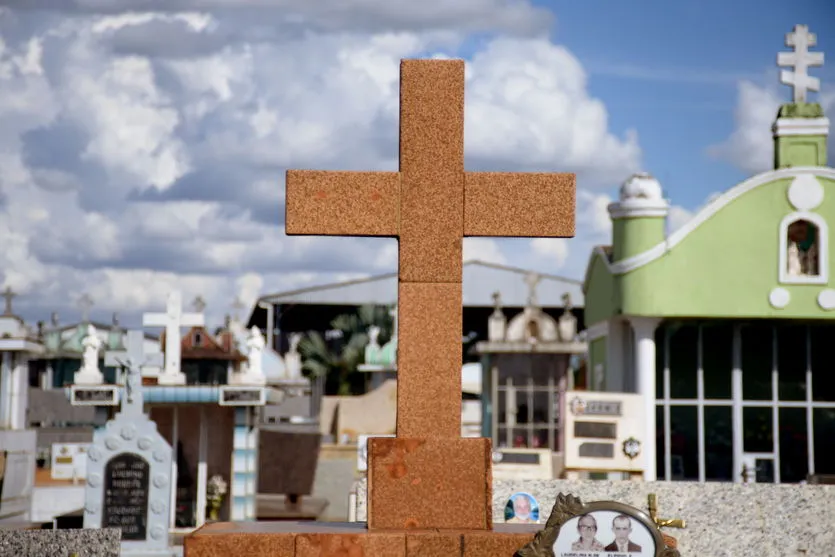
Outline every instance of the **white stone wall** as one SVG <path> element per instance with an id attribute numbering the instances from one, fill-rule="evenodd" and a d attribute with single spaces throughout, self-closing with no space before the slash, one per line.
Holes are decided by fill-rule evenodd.
<path id="1" fill-rule="evenodd" d="M 40 486 L 35 488 L 32 499 L 31 522 L 51 522 L 55 516 L 83 509 L 84 505 L 85 487 L 83 483 L 75 486 Z"/>
<path id="2" fill-rule="evenodd" d="M 728 557 L 835 557 L 835 529 L 832 525 L 835 514 L 835 485 L 750 484 L 681 482 L 583 481 L 552 480 L 534 481 L 512 481 L 496 480 L 493 484 L 493 519 L 495 523 L 503 523 L 503 510 L 511 494 L 522 491 L 533 495 L 539 503 L 541 522 L 546 521 L 558 493 L 573 494 L 584 502 L 601 501 L 617 501 L 647 511 L 648 495 L 654 492 L 658 499 L 658 517 L 666 519 L 680 518 L 687 521 L 686 529 L 664 529 L 665 533 L 677 538 L 682 556 Z M 366 484 L 363 478 L 357 482 L 357 520 L 363 523 L 367 519 Z"/>

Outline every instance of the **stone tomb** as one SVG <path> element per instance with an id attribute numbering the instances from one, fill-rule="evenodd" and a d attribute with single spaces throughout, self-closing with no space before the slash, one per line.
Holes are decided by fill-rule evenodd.
<path id="1" fill-rule="evenodd" d="M 462 237 L 469 236 L 566 237 L 574 236 L 575 182 L 574 174 L 465 173 L 463 142 L 464 118 L 464 62 L 459 60 L 403 60 L 400 68 L 400 172 L 343 172 L 287 171 L 286 228 L 287 234 L 378 236 L 399 238 L 397 437 L 369 440 L 369 508 L 367 525 L 279 524 L 212 524 L 204 527 L 185 539 L 186 557 L 240 553 L 254 556 L 349 555 L 397 556 L 440 555 L 511 555 L 530 540 L 537 525 L 493 527 L 491 507 L 491 443 L 487 438 L 461 438 Z"/>
<path id="2" fill-rule="evenodd" d="M 84 528 L 121 528 L 122 555 L 141 556 L 172 556 L 169 541 L 169 527 L 171 498 L 172 448 L 157 431 L 156 424 L 144 414 L 140 369 L 144 361 L 143 347 L 144 337 L 142 331 L 129 331 L 128 336 L 128 352 L 121 355 L 109 355 L 128 371 L 120 412 L 101 430 L 95 431 L 93 443 L 87 452 L 87 480 L 85 497 Z"/>

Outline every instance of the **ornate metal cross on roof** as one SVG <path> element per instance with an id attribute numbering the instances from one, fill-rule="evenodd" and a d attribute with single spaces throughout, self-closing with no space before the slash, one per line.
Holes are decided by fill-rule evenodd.
<path id="1" fill-rule="evenodd" d="M 94 304 L 92 298 L 85 292 L 78 301 L 78 305 L 81 310 L 82 314 L 82 322 L 85 323 L 89 322 L 89 316 L 90 310 Z"/>
<path id="2" fill-rule="evenodd" d="M 461 429 L 462 238 L 468 236 L 543 237 L 572 237 L 575 232 L 575 177 L 571 174 L 468 172 L 464 168 L 464 62 L 460 60 L 402 60 L 400 71 L 400 117 L 399 172 L 338 172 L 289 170 L 286 179 L 286 234 L 295 235 L 381 236 L 399 238 L 397 436 L 401 437 L 460 438 Z"/>
<path id="3" fill-rule="evenodd" d="M 808 48 L 816 45 L 816 35 L 809 32 L 807 25 L 796 25 L 792 33 L 786 35 L 785 42 L 786 46 L 793 47 L 794 52 L 779 52 L 777 59 L 777 65 L 781 67 L 792 67 L 794 71 L 782 70 L 780 76 L 781 83 L 793 87 L 793 102 L 798 103 L 807 102 L 807 91 L 819 91 L 820 85 L 819 78 L 808 76 L 808 67 L 824 65 L 824 54 L 820 52 L 809 52 Z"/>
<path id="4" fill-rule="evenodd" d="M 2 296 L 5 300 L 4 316 L 9 316 L 13 315 L 12 302 L 15 297 L 17 297 L 17 293 L 12 290 L 10 286 L 6 286 L 2 293 Z"/>

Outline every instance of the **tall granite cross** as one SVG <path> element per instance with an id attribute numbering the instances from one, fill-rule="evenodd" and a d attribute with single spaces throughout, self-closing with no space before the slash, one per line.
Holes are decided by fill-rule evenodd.
<path id="1" fill-rule="evenodd" d="M 165 327 L 165 364 L 159 379 L 159 384 L 185 384 L 185 378 L 181 371 L 181 327 L 201 326 L 205 325 L 204 313 L 182 313 L 182 297 L 180 291 L 173 291 L 169 294 L 166 313 L 147 313 L 143 315 L 143 327 Z"/>
<path id="2" fill-rule="evenodd" d="M 492 522 L 486 507 L 489 496 L 489 443 L 481 439 L 461 439 L 462 293 L 462 238 L 468 236 L 565 237 L 574 236 L 575 178 L 573 174 L 470 172 L 464 171 L 464 62 L 459 60 L 402 60 L 400 71 L 400 140 L 399 172 L 342 172 L 289 170 L 286 179 L 286 233 L 292 235 L 392 236 L 399 240 L 397 439 L 371 439 L 369 481 L 369 528 L 435 527 L 448 528 L 487 528 Z M 419 447 L 421 457 L 405 457 Z M 387 462 L 374 465 L 376 455 Z"/>
<path id="3" fill-rule="evenodd" d="M 780 83 L 793 87 L 793 102 L 798 103 L 807 102 L 807 91 L 819 91 L 820 85 L 819 79 L 808 75 L 808 68 L 812 66 L 821 66 L 824 62 L 824 52 L 809 52 L 808 48 L 816 45 L 816 35 L 809 32 L 807 25 L 796 25 L 792 33 L 786 34 L 785 45 L 793 48 L 794 52 L 778 52 L 777 65 L 783 67 L 793 67 L 794 71 L 781 70 Z"/>

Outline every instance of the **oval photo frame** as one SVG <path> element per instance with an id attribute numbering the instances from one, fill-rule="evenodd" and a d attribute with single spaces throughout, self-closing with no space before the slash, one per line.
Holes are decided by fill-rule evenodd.
<path id="1" fill-rule="evenodd" d="M 678 550 L 667 546 L 661 532 L 647 513 L 634 507 L 614 501 L 598 501 L 584 504 L 575 496 L 559 494 L 544 529 L 537 533 L 533 541 L 517 551 L 516 557 L 680 557 Z M 622 540 L 626 541 L 626 552 L 620 551 L 616 544 L 616 527 Z"/>
<path id="2" fill-rule="evenodd" d="M 537 500 L 530 493 L 524 492 L 515 492 L 509 497 L 504 510 L 505 523 L 532 524 L 536 524 L 540 522 L 541 513 L 541 509 Z M 516 516 L 515 501 L 519 499 L 527 500 L 528 506 L 528 512 L 525 519 L 519 520 Z"/>

